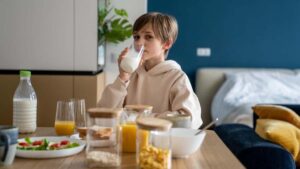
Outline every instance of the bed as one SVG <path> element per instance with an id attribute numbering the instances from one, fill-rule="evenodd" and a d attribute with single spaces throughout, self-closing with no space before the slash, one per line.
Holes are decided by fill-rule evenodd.
<path id="1" fill-rule="evenodd" d="M 224 123 L 243 123 L 250 126 L 252 125 L 252 114 L 251 106 L 258 103 L 275 103 L 296 104 L 300 104 L 300 71 L 296 69 L 295 70 L 289 69 L 276 69 L 254 68 L 202 68 L 197 70 L 196 79 L 196 83 L 195 90 L 201 104 L 203 125 L 207 124 L 219 115 L 219 121 L 218 125 Z M 235 102 L 227 105 L 228 96 L 224 94 L 229 94 L 235 90 L 239 90 L 234 94 L 237 98 L 231 99 Z M 241 83 L 242 89 L 238 88 L 232 89 L 231 86 L 236 86 L 236 83 Z M 250 88 L 248 85 L 253 83 L 260 84 Z M 236 112 L 225 112 L 228 110 L 233 110 Z M 254 78 L 249 84 L 249 79 Z M 251 90 L 245 89 L 247 85 L 250 89 Z M 244 95 L 243 91 L 249 92 Z M 261 93 L 266 93 L 263 95 L 258 95 Z M 232 79 L 236 80 L 233 83 Z M 255 89 L 255 92 L 250 91 Z M 273 87 L 275 83 L 276 87 Z M 250 92 L 251 98 L 249 95 Z"/>

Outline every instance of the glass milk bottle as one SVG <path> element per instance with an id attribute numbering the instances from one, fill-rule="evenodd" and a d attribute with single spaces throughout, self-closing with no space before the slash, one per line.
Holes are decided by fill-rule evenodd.
<path id="1" fill-rule="evenodd" d="M 170 129 L 172 125 L 170 121 L 162 119 L 150 117 L 141 117 L 136 120 L 137 126 L 138 126 L 137 131 L 137 138 L 136 155 L 137 167 L 140 169 L 171 169 L 171 131 Z"/>
<path id="2" fill-rule="evenodd" d="M 13 125 L 19 128 L 19 133 L 31 133 L 35 132 L 37 125 L 37 99 L 36 94 L 30 80 L 31 75 L 31 71 L 20 71 L 20 82 L 14 94 L 13 101 Z"/>
<path id="3" fill-rule="evenodd" d="M 149 105 L 126 105 L 123 112 L 122 126 L 121 124 L 122 130 L 122 152 L 129 153 L 135 153 L 136 151 L 136 119 L 137 117 L 150 116 L 153 107 Z"/>

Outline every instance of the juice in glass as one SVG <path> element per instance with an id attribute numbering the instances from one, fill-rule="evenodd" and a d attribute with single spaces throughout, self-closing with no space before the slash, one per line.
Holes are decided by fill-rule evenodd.
<path id="1" fill-rule="evenodd" d="M 75 122 L 73 121 L 55 121 L 55 130 L 57 135 L 72 135 L 74 131 L 75 127 Z"/>
<path id="2" fill-rule="evenodd" d="M 122 125 L 122 146 L 123 152 L 135 152 L 136 148 L 136 128 L 137 128 L 135 123 L 126 123 Z"/>
<path id="3" fill-rule="evenodd" d="M 153 107 L 149 105 L 126 105 L 124 109 L 124 121 L 121 127 L 122 127 L 122 152 L 125 152 L 132 153 L 136 152 L 136 142 L 137 134 L 136 136 L 137 131 L 136 120 L 139 117 L 148 116 L 151 114 L 152 110 Z M 143 133 L 139 135 L 143 138 L 139 141 L 141 141 L 140 145 L 145 145 L 148 137 L 148 133 Z"/>
<path id="4" fill-rule="evenodd" d="M 124 152 L 131 153 L 136 152 L 136 134 L 137 128 L 136 123 L 130 122 L 122 125 L 122 152 Z M 144 132 L 139 134 L 142 137 L 141 141 L 141 145 L 146 147 L 148 138 L 148 133 Z"/>

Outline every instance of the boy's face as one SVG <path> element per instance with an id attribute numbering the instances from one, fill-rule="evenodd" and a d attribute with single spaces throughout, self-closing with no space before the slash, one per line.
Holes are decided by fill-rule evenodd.
<path id="1" fill-rule="evenodd" d="M 135 48 L 140 49 L 143 44 L 144 46 L 144 52 L 143 57 L 142 55 L 144 61 L 151 60 L 160 60 L 165 58 L 165 51 L 170 48 L 171 44 L 168 42 L 163 43 L 161 39 L 159 37 L 155 36 L 154 32 L 150 23 L 148 23 L 138 31 L 133 33 L 134 42 Z"/>

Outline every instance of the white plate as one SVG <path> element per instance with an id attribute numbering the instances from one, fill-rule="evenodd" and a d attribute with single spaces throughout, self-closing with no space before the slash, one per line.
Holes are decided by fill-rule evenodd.
<path id="1" fill-rule="evenodd" d="M 72 148 L 57 150 L 43 150 L 39 151 L 25 150 L 21 150 L 17 149 L 16 155 L 17 157 L 28 158 L 53 158 L 70 156 L 76 154 L 80 152 L 84 149 L 86 143 L 80 140 L 79 140 L 66 137 L 30 137 L 31 140 L 41 140 L 45 138 L 49 140 L 51 142 L 59 142 L 63 140 L 67 140 L 71 142 L 75 142 L 79 144 L 80 144 L 80 146 Z M 24 141 L 24 139 L 18 139 L 18 141 Z"/>
<path id="2" fill-rule="evenodd" d="M 71 139 L 82 140 L 79 136 L 79 133 L 77 133 L 70 136 Z"/>

